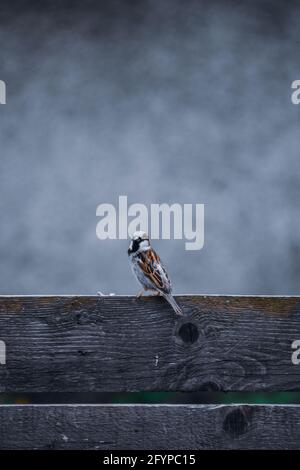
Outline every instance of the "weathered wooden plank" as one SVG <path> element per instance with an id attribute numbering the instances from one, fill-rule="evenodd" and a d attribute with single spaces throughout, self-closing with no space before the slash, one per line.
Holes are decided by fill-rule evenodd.
<path id="1" fill-rule="evenodd" d="M 146 298 L 138 300 L 131 297 L 76 297 L 0 297 L 0 340 L 6 341 L 7 353 L 6 365 L 0 365 L 0 392 L 13 392 L 100 391 L 104 392 L 156 390 L 172 391 L 223 390 L 227 391 L 252 390 L 300 390 L 300 365 L 292 365 L 292 342 L 300 338 L 300 297 L 256 297 L 184 296 L 177 299 L 183 308 L 185 314 L 183 318 L 177 317 L 163 298 Z"/>
<path id="2" fill-rule="evenodd" d="M 0 407 L 0 449 L 102 449 L 106 450 L 141 449 L 165 449 L 169 450 L 180 449 L 190 450 L 207 449 L 300 449 L 300 406 L 286 405 L 158 405 L 9 405 Z"/>

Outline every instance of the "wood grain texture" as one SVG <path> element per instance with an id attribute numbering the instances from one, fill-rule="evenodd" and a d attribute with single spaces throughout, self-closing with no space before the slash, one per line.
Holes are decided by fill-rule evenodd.
<path id="1" fill-rule="evenodd" d="M 0 407 L 0 449 L 86 449 L 119 450 L 142 449 L 165 450 L 183 449 L 187 450 L 210 449 L 300 449 L 300 406 L 260 405 L 129 405 L 10 405 Z"/>
<path id="2" fill-rule="evenodd" d="M 300 390 L 300 365 L 292 365 L 292 341 L 300 338 L 300 297 L 256 297 L 184 296 L 176 298 L 186 314 L 178 318 L 163 298 L 102 297 L 0 297 L 0 340 L 6 341 L 7 353 L 7 365 L 0 365 L 0 392 L 66 392 L 177 391 L 219 390 L 224 391 L 269 391 Z"/>

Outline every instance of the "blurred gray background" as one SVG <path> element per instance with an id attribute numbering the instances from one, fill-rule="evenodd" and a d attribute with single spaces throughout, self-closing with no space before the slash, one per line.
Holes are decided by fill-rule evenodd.
<path id="1" fill-rule="evenodd" d="M 200 251 L 184 251 L 184 241 L 155 241 L 154 246 L 161 255 L 170 273 L 176 293 L 279 294 L 300 294 L 300 166 L 299 141 L 300 107 L 291 104 L 291 81 L 300 79 L 299 34 L 300 4 L 292 1 L 181 1 L 177 0 L 147 1 L 54 1 L 39 2 L 0 2 L 0 78 L 7 82 L 7 105 L 0 107 L 0 294 L 92 294 L 98 292 L 135 293 L 138 288 L 127 262 L 127 241 L 101 241 L 96 238 L 96 206 L 103 202 L 117 204 L 119 195 L 126 194 L 130 203 L 205 203 L 205 247 Z"/>

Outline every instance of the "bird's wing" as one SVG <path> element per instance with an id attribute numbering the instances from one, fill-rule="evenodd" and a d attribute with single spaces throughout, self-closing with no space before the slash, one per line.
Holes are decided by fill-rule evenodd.
<path id="1" fill-rule="evenodd" d="M 144 251 L 139 254 L 138 259 L 138 263 L 145 276 L 154 284 L 154 288 L 167 293 L 171 292 L 171 283 L 167 273 L 165 269 L 162 265 L 159 257 L 155 251 L 151 248 L 148 250 Z"/>

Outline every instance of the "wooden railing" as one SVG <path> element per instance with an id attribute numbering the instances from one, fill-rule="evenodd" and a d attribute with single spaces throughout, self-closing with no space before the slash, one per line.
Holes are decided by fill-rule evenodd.
<path id="1" fill-rule="evenodd" d="M 178 391 L 188 392 L 203 391 L 300 391 L 300 365 L 292 363 L 292 344 L 300 338 L 300 297 L 202 296 L 182 296 L 177 298 L 184 311 L 184 317 L 177 317 L 163 298 L 104 297 L 84 296 L 20 297 L 2 296 L 0 300 L 0 340 L 6 344 L 6 364 L 0 364 L 0 392 L 7 393 Z M 0 449 L 169 449 L 300 448 L 300 408 L 296 405 L 198 405 L 194 404 L 173 405 L 0 405 Z"/>

